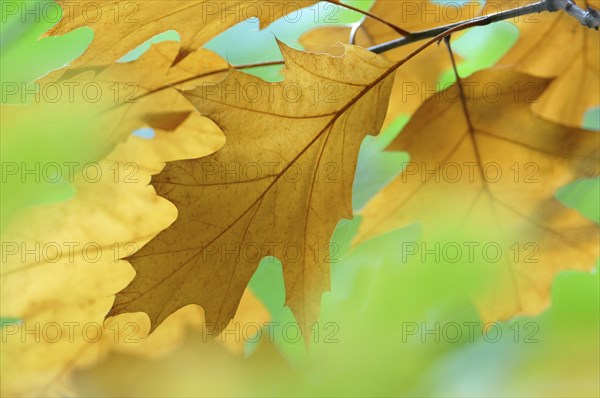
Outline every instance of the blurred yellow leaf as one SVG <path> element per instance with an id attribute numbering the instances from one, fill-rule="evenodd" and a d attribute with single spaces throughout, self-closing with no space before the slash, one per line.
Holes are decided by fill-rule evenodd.
<path id="1" fill-rule="evenodd" d="M 196 130 L 196 135 L 207 131 L 220 132 L 219 128 L 201 115 L 177 90 L 219 80 L 228 71 L 228 64 L 217 55 L 207 50 L 201 49 L 189 55 L 176 66 L 171 66 L 179 50 L 179 43 L 165 42 L 153 46 L 139 59 L 130 63 L 120 63 L 92 68 L 67 68 L 51 73 L 38 81 L 33 89 L 7 84 L 6 100 L 22 105 L 1 105 L 0 110 L 2 117 L 2 127 L 3 191 L 3 226 L 8 221 L 9 215 L 48 188 L 37 176 L 26 175 L 26 170 L 37 170 L 38 174 L 47 174 L 46 180 L 58 179 L 54 174 L 65 175 L 80 171 L 89 162 L 100 160 L 113 150 L 116 144 L 123 141 L 136 129 L 149 126 L 157 131 Z"/>
<path id="2" fill-rule="evenodd" d="M 534 112 L 547 119 L 558 123 L 578 127 L 582 125 L 584 113 L 592 107 L 600 106 L 600 36 L 596 30 L 584 28 L 576 19 L 561 10 L 560 12 L 545 13 L 522 16 L 513 21 L 520 30 L 520 37 L 516 44 L 499 63 L 499 65 L 510 65 L 520 72 L 544 78 L 555 78 L 541 97 L 532 105 Z M 492 0 L 487 2 L 483 12 L 487 14 L 533 2 L 532 0 L 508 1 Z M 600 6 L 600 0 L 587 0 L 585 4 L 598 10 Z"/>
<path id="3" fill-rule="evenodd" d="M 224 138 L 211 121 L 193 113 L 174 133 L 160 132 L 151 140 L 131 136 L 103 160 L 87 164 L 83 171 L 72 176 L 77 193 L 70 201 L 20 211 L 2 235 L 1 316 L 22 319 L 20 324 L 4 325 L 3 332 L 1 364 L 2 395 L 51 396 L 71 395 L 69 380 L 73 369 L 94 363 L 112 350 L 145 357 L 167 353 L 179 344 L 183 332 L 191 327 L 199 331 L 203 328 L 203 316 L 200 307 L 188 307 L 170 317 L 161 328 L 147 338 L 150 326 L 144 314 L 126 314 L 103 323 L 104 317 L 112 303 L 114 293 L 125 286 L 134 274 L 130 266 L 119 258 L 132 253 L 176 219 L 176 210 L 173 205 L 157 196 L 149 185 L 150 174 L 158 172 L 166 162 L 183 158 L 204 156 L 223 146 Z M 267 321 L 268 313 L 248 291 L 238 314 L 241 323 Z M 230 351 L 239 353 L 241 341 L 226 343 Z"/>
<path id="4" fill-rule="evenodd" d="M 540 119 L 530 112 L 529 104 L 544 93 L 551 81 L 525 75 L 506 69 L 491 69 L 476 74 L 465 80 L 466 112 L 463 108 L 456 85 L 427 101 L 417 112 L 398 138 L 390 145 L 390 149 L 407 151 L 411 157 L 402 174 L 371 201 L 361 212 L 364 219 L 355 242 L 360 242 L 415 221 L 422 222 L 426 241 L 434 241 L 428 249 L 447 260 L 459 250 L 466 254 L 470 242 L 479 255 L 479 261 L 460 256 L 457 261 L 483 262 L 482 267 L 497 275 L 497 288 L 479 302 L 485 320 L 505 319 L 518 314 L 536 314 L 548 304 L 548 290 L 555 274 L 562 269 L 591 270 L 598 253 L 598 226 L 562 205 L 553 197 L 557 189 L 579 178 L 596 175 L 599 171 L 597 133 L 561 126 Z M 404 256 L 418 248 L 403 247 Z M 435 246 L 435 238 L 445 239 L 440 247 Z"/>
<path id="5" fill-rule="evenodd" d="M 125 354 L 114 354 L 91 369 L 82 370 L 75 378 L 76 392 L 82 396 L 128 397 L 154 396 L 159 397 L 189 396 L 202 397 L 227 396 L 247 396 L 254 391 L 260 392 L 261 396 L 279 396 L 282 385 L 292 386 L 290 381 L 296 379 L 290 367 L 276 351 L 272 344 L 261 343 L 256 353 L 248 358 L 239 358 L 220 348 L 215 341 L 208 340 L 200 333 L 191 330 L 187 335 L 183 344 L 176 350 L 165 356 L 147 359 Z"/>

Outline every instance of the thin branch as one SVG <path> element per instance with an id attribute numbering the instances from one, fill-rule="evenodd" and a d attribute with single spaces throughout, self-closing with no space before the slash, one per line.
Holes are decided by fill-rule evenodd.
<path id="1" fill-rule="evenodd" d="M 367 48 L 374 53 L 381 53 L 409 44 L 437 36 L 450 30 L 454 32 L 466 29 L 468 27 L 487 25 L 496 22 L 519 17 L 530 14 L 544 12 L 554 12 L 562 9 L 575 18 L 584 26 L 598 30 L 600 23 L 600 12 L 591 8 L 585 10 L 577 6 L 570 0 L 541 0 L 541 1 L 516 8 L 488 15 L 477 17 L 470 20 L 450 24 L 418 32 L 414 32 L 407 36 Z M 461 25 L 462 29 L 455 29 Z"/>
<path id="2" fill-rule="evenodd" d="M 573 0 L 547 0 L 556 8 L 553 11 L 561 9 L 565 10 L 567 13 L 575 18 L 584 26 L 598 30 L 600 23 L 600 15 L 598 11 L 592 8 L 586 3 L 586 9 L 582 9 L 575 4 Z"/>

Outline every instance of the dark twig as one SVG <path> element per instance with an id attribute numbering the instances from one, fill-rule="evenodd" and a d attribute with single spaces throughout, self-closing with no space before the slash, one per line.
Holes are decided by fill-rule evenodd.
<path id="1" fill-rule="evenodd" d="M 369 50 L 375 53 L 381 53 L 409 44 L 437 36 L 452 29 L 463 26 L 462 30 L 468 27 L 487 25 L 496 22 L 519 17 L 530 14 L 544 12 L 552 12 L 563 10 L 575 18 L 584 26 L 598 30 L 600 23 L 600 13 L 596 10 L 590 8 L 585 10 L 577 6 L 570 0 L 541 0 L 541 1 L 516 8 L 474 18 L 468 21 L 464 21 L 450 24 L 422 31 L 412 33 L 407 36 L 384 43 L 369 47 Z M 469 21 L 469 25 L 464 23 Z"/>

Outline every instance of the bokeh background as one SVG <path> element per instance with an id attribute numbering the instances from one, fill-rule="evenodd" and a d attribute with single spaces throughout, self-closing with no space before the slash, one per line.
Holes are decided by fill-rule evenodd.
<path id="1" fill-rule="evenodd" d="M 482 332 L 478 311 L 470 298 L 479 291 L 492 288 L 494 281 L 484 272 L 473 271 L 486 265 L 472 264 L 468 267 L 450 263 L 421 261 L 418 256 L 403 261 L 398 250 L 400 243 L 419 241 L 421 230 L 418 222 L 351 248 L 351 241 L 361 220 L 341 220 L 332 239 L 332 290 L 324 294 L 320 324 L 328 326 L 308 353 L 302 340 L 283 339 L 279 333 L 246 343 L 242 356 L 233 356 L 218 347 L 189 338 L 181 347 L 154 361 L 119 356 L 78 372 L 72 395 L 97 395 L 182 396 L 186 395 L 387 396 L 599 396 L 599 272 L 562 272 L 554 279 L 550 307 L 536 317 L 522 317 L 495 323 L 490 335 Z M 6 83 L 28 84 L 79 56 L 93 39 L 93 31 L 84 27 L 61 37 L 38 38 L 60 19 L 60 11 L 52 18 L 41 18 L 36 12 L 49 14 L 60 9 L 50 0 L 22 0 L 34 11 L 26 17 L 2 15 L 0 77 L 4 88 Z M 86 114 L 75 112 L 58 121 L 42 113 L 23 119 L 10 118 L 10 125 L 3 121 L 2 131 L 13 131 L 9 138 L 2 135 L 2 161 L 34 162 L 38 161 L 97 160 L 96 140 L 85 136 Z M 318 15 L 306 14 L 295 24 L 280 20 L 260 32 L 256 20 L 243 21 L 205 45 L 235 65 L 282 59 L 274 38 L 301 49 L 298 39 L 303 32 L 323 24 L 331 6 L 321 2 Z M 353 206 L 356 212 L 389 181 L 401 173 L 401 165 L 410 158 L 407 153 L 383 151 L 408 121 L 411 115 L 400 115 L 379 136 L 366 138 L 361 148 L 353 195 Z M 459 71 L 462 77 L 495 64 L 518 39 L 519 30 L 509 22 L 469 30 L 453 42 L 453 49 L 460 57 Z M 67 181 L 16 186 L 3 182 L 2 191 L 3 227 L 17 207 L 40 206 L 72 200 L 78 191 Z M 293 315 L 284 304 L 285 294 L 281 266 L 277 259 L 265 258 L 249 286 L 268 311 L 272 321 L 284 324 L 295 321 Z M 577 182 L 556 192 L 559 200 L 596 222 L 600 222 L 600 186 L 597 178 Z M 176 31 L 162 33 L 122 58 L 120 62 L 134 61 L 155 42 L 179 40 Z M 248 71 L 272 82 L 283 79 L 278 66 L 252 69 Z M 582 128 L 600 130 L 599 108 L 589 110 Z M 348 25 L 361 19 L 360 14 L 342 9 L 336 15 L 339 25 Z M 459 336 L 455 332 L 423 334 L 423 330 L 436 330 L 436 325 L 461 325 Z M 136 140 L 154 140 L 152 129 L 131 131 Z M 439 76 L 440 86 L 453 82 L 454 74 L 450 69 Z M 3 313 L 2 328 L 21 320 Z M 372 1 L 348 1 L 351 5 L 368 10 Z M 466 324 L 478 325 L 473 335 L 466 334 Z M 2 106 L 3 117 L 16 108 Z M 444 220 L 439 219 L 439 229 L 443 232 Z M 12 364 L 3 360 L 3 368 Z"/>

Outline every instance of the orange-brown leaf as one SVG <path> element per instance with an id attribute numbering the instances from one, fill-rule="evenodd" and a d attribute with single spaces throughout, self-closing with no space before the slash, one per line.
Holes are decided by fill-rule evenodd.
<path id="1" fill-rule="evenodd" d="M 287 65 L 284 82 L 269 83 L 234 70 L 221 84 L 203 86 L 186 94 L 196 107 L 217 123 L 224 131 L 227 141 L 222 150 L 207 158 L 169 163 L 152 181 L 157 193 L 175 203 L 179 211 L 178 220 L 129 259 L 138 273 L 131 284 L 117 295 L 111 315 L 127 312 L 143 311 L 149 315 L 153 327 L 159 325 L 169 314 L 188 304 L 199 304 L 204 308 L 207 321 L 223 329 L 233 316 L 245 288 L 263 256 L 277 256 L 283 264 L 287 301 L 304 331 L 317 319 L 321 293 L 329 288 L 329 240 L 338 220 L 352 217 L 351 191 L 359 146 L 366 135 L 377 133 L 382 123 L 393 78 L 389 61 L 357 47 L 349 47 L 343 57 L 305 53 L 280 45 Z"/>

